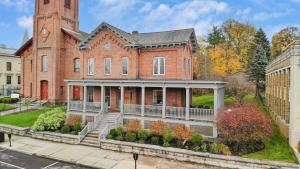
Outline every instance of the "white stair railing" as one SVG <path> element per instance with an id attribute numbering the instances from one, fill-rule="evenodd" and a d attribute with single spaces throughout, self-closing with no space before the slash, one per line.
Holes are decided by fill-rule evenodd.
<path id="1" fill-rule="evenodd" d="M 79 134 L 79 142 L 81 142 L 86 136 L 91 130 L 92 132 L 92 127 L 93 123 L 91 122 L 89 122 Z"/>

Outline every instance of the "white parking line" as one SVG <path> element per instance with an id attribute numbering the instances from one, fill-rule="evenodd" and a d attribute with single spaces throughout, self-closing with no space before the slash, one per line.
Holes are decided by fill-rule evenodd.
<path id="1" fill-rule="evenodd" d="M 1 161 L 0 160 L 0 164 L 1 162 L 2 164 L 10 166 L 15 168 L 22 169 L 26 169 L 12 164 L 11 164 Z"/>
<path id="2" fill-rule="evenodd" d="M 54 163 L 49 165 L 41 169 L 45 169 L 55 165 L 59 163 L 60 162 L 56 162 Z"/>

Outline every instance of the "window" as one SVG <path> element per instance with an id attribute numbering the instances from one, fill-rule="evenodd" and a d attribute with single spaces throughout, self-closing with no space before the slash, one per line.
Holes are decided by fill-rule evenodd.
<path id="1" fill-rule="evenodd" d="M 9 85 L 11 84 L 11 76 L 7 76 L 6 80 L 6 84 Z"/>
<path id="2" fill-rule="evenodd" d="M 12 67 L 12 63 L 11 62 L 7 62 L 6 65 L 6 67 L 7 71 L 11 71 Z"/>
<path id="3" fill-rule="evenodd" d="M 153 74 L 156 75 L 164 75 L 165 73 L 165 58 L 163 57 L 155 57 L 153 61 Z"/>
<path id="4" fill-rule="evenodd" d="M 94 75 L 94 58 L 89 58 L 88 61 L 88 75 Z"/>
<path id="5" fill-rule="evenodd" d="M 49 1 L 51 0 L 44 0 L 44 4 L 49 4 Z"/>
<path id="6" fill-rule="evenodd" d="M 87 102 L 93 102 L 94 98 L 93 95 L 93 87 L 87 87 Z"/>
<path id="7" fill-rule="evenodd" d="M 111 73 L 111 58 L 105 58 L 104 60 L 104 64 L 105 66 L 104 68 L 105 70 L 104 69 L 105 75 L 110 75 Z"/>
<path id="8" fill-rule="evenodd" d="M 33 70 L 33 62 L 34 61 L 30 60 L 30 67 L 31 73 Z"/>
<path id="9" fill-rule="evenodd" d="M 75 58 L 74 61 L 74 72 L 80 72 L 80 59 L 79 58 Z"/>
<path id="10" fill-rule="evenodd" d="M 42 55 L 42 64 L 41 71 L 44 72 L 48 72 L 48 58 L 45 54 L 43 57 Z"/>
<path id="11" fill-rule="evenodd" d="M 21 78 L 22 77 L 18 76 L 18 84 L 21 84 Z"/>
<path id="12" fill-rule="evenodd" d="M 65 7 L 70 9 L 71 7 L 71 0 L 65 0 Z"/>
<path id="13" fill-rule="evenodd" d="M 64 94 L 64 86 L 60 86 L 60 95 L 63 96 Z"/>
<path id="14" fill-rule="evenodd" d="M 128 59 L 129 58 L 125 57 L 123 58 L 122 59 L 122 74 L 124 75 L 128 75 Z"/>
<path id="15" fill-rule="evenodd" d="M 163 91 L 161 90 L 153 90 L 153 104 L 156 105 L 161 105 L 163 101 Z"/>

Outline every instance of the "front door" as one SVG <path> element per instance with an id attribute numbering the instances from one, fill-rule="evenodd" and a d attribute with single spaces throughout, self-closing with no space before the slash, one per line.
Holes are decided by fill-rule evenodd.
<path id="1" fill-rule="evenodd" d="M 40 95 L 41 100 L 48 100 L 48 81 L 41 81 L 41 87 L 40 85 L 41 89 L 41 97 Z"/>
<path id="2" fill-rule="evenodd" d="M 80 86 L 73 86 L 73 100 L 80 100 Z"/>

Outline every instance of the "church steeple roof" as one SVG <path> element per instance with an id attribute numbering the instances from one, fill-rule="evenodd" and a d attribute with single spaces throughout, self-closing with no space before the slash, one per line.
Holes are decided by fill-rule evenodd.
<path id="1" fill-rule="evenodd" d="M 27 28 L 24 33 L 24 34 L 21 46 L 25 44 L 29 39 L 29 34 Z"/>

